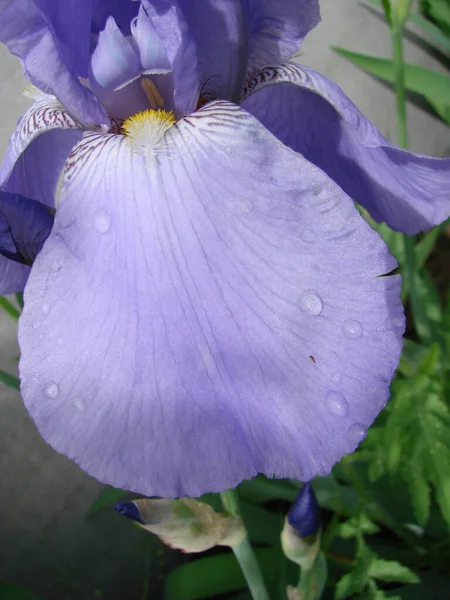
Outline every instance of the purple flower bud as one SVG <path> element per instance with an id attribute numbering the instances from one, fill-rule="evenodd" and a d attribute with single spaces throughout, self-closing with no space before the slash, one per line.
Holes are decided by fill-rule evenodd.
<path id="1" fill-rule="evenodd" d="M 143 524 L 138 507 L 134 502 L 130 501 L 119 503 L 115 506 L 114 510 L 120 514 L 133 520 L 141 524 Z"/>
<path id="2" fill-rule="evenodd" d="M 320 508 L 312 487 L 310 483 L 305 483 L 302 488 L 288 514 L 288 521 L 296 533 L 301 537 L 308 537 L 314 535 L 318 532 L 320 525 Z"/>
<path id="3" fill-rule="evenodd" d="M 53 226 L 55 210 L 41 202 L 16 194 L 1 191 L 0 196 L 0 254 L 11 260 L 28 265 L 32 265 L 36 257 L 50 233 Z"/>

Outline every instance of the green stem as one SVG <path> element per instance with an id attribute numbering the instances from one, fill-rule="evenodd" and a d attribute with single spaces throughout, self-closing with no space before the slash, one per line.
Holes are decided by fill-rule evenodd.
<path id="1" fill-rule="evenodd" d="M 258 563 L 247 536 L 240 544 L 232 547 L 232 550 L 239 564 L 250 591 L 253 600 L 271 600 L 264 583 L 263 577 Z M 223 505 L 226 511 L 238 517 L 242 518 L 239 507 L 238 499 L 235 490 L 230 489 L 220 494 Z"/>
<path id="2" fill-rule="evenodd" d="M 0 307 L 12 318 L 17 321 L 18 321 L 19 317 L 20 317 L 20 313 L 12 303 L 8 301 L 5 297 L 0 296 Z"/>
<path id="3" fill-rule="evenodd" d="M 407 113 L 406 102 L 406 93 L 404 71 L 403 46 L 403 27 L 392 26 L 391 31 L 393 54 L 393 59 L 395 82 L 398 136 L 398 144 L 406 150 L 408 146 Z M 417 279 L 418 267 L 416 259 L 415 237 L 403 234 L 403 243 L 405 259 L 404 265 L 403 275 L 410 298 L 411 306 L 415 324 L 418 331 L 419 335 L 424 332 L 423 327 L 426 326 L 426 332 L 432 332 L 427 314 L 423 306 L 422 300 Z"/>

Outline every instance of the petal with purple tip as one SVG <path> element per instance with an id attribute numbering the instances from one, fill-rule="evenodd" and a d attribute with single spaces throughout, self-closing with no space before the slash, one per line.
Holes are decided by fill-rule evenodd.
<path id="1" fill-rule="evenodd" d="M 49 26 L 60 54 L 68 68 L 81 77 L 87 77 L 88 58 L 90 46 L 90 37 L 91 17 L 93 0 L 64 0 L 64 2 L 52 0 L 34 0 Z"/>
<path id="2" fill-rule="evenodd" d="M 253 76 L 259 69 L 268 65 L 275 65 L 285 61 L 299 51 L 303 40 L 309 31 L 313 29 L 320 21 L 320 13 L 318 0 L 262 0 L 243 0 L 249 40 L 247 76 Z"/>
<path id="3" fill-rule="evenodd" d="M 101 481 L 149 495 L 171 497 L 223 490 L 259 473 L 306 479 L 327 472 L 343 454 L 352 451 L 362 438 L 352 433 L 368 426 L 386 402 L 390 382 L 400 354 L 403 318 L 399 277 L 378 277 L 392 270 L 396 263 L 377 234 L 364 222 L 345 193 L 312 164 L 283 145 L 244 110 L 228 102 L 214 102 L 168 129 L 153 158 L 140 156 L 127 137 L 87 133 L 70 155 L 63 194 L 52 232 L 35 262 L 25 293 L 25 308 L 20 324 L 22 396 L 45 440 Z"/>
<path id="4" fill-rule="evenodd" d="M 108 17 L 104 30 L 100 32 L 97 45 L 91 59 L 91 74 L 97 84 L 103 88 L 112 89 L 122 87 L 140 75 L 142 69 L 138 54 L 136 52 L 130 40 L 125 37 L 118 27 L 113 17 Z"/>
<path id="5" fill-rule="evenodd" d="M 195 110 L 200 95 L 206 95 L 213 98 L 223 98 L 236 101 L 243 83 L 246 63 L 246 44 L 245 25 L 240 0 L 230 0 L 225 3 L 220 0 L 178 0 L 169 3 L 165 0 L 144 0 L 143 5 L 151 19 L 164 47 L 170 64 L 172 68 L 175 85 L 175 105 L 178 114 L 189 114 Z"/>
<path id="6" fill-rule="evenodd" d="M 0 189 L 11 194 L 18 194 L 53 207 L 55 203 L 55 195 L 56 187 L 66 159 L 71 149 L 83 133 L 79 126 L 54 98 L 48 97 L 36 103 L 22 117 L 16 130 L 11 137 L 6 156 L 0 168 Z M 29 268 L 1 256 L 0 261 L 0 294 L 4 294 L 22 291 L 28 276 Z"/>
<path id="7" fill-rule="evenodd" d="M 105 111 L 92 92 L 81 84 L 76 76 L 64 62 L 61 57 L 51 31 L 50 27 L 32 0 L 15 0 L 0 8 L 0 41 L 6 44 L 10 52 L 21 58 L 25 76 L 35 85 L 45 93 L 55 95 L 71 114 L 80 122 L 109 125 L 109 118 Z"/>
<path id="8" fill-rule="evenodd" d="M 450 216 L 450 159 L 439 159 L 411 153 L 401 149 L 388 141 L 362 114 L 338 86 L 312 69 L 297 64 L 290 64 L 263 69 L 249 85 L 243 105 L 283 142 L 321 168 L 355 200 L 367 209 L 374 219 L 385 222 L 393 229 L 409 234 L 418 233 L 442 222 Z"/>

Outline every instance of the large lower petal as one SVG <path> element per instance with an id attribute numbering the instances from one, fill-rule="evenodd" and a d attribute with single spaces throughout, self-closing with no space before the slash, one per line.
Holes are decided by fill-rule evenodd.
<path id="1" fill-rule="evenodd" d="M 337 85 L 312 69 L 300 65 L 288 64 L 262 70 L 249 85 L 242 105 L 254 115 L 273 133 L 288 146 L 301 153 L 309 160 L 321 168 L 355 200 L 367 209 L 374 219 L 385 222 L 393 229 L 412 234 L 422 231 L 442 222 L 450 216 L 450 159 L 438 159 L 407 152 L 389 142 L 364 116 Z"/>
<path id="2" fill-rule="evenodd" d="M 25 75 L 31 82 L 44 92 L 56 96 L 65 108 L 78 120 L 85 123 L 109 125 L 108 115 L 91 91 L 82 85 L 75 74 L 65 63 L 60 54 L 50 26 L 36 6 L 33 0 L 14 0 L 0 6 L 0 41 L 6 44 L 10 52 L 20 57 Z"/>
<path id="3" fill-rule="evenodd" d="M 243 84 L 247 52 L 245 25 L 240 0 L 178 0 L 171 2 L 164 0 L 143 0 L 143 6 L 150 17 L 161 40 L 172 68 L 175 87 L 175 108 L 180 115 L 189 114 L 195 110 L 200 96 L 204 95 L 210 98 L 223 98 L 236 101 Z"/>
<path id="4" fill-rule="evenodd" d="M 79 126 L 54 98 L 49 97 L 35 103 L 25 114 L 20 121 L 16 130 L 11 137 L 6 156 L 0 167 L 0 190 L 24 196 L 51 206 L 55 206 L 55 197 L 56 187 L 66 159 L 71 149 L 82 135 L 82 131 Z M 29 268 L 2 257 L 0 257 L 0 295 L 23 290 L 29 272 Z"/>
<path id="5" fill-rule="evenodd" d="M 287 60 L 299 51 L 304 38 L 320 21 L 319 0 L 259 0 L 241 0 L 245 11 L 248 34 L 248 53 L 247 76 L 253 76 L 259 69 L 268 65 L 279 64 Z"/>
<path id="6" fill-rule="evenodd" d="M 20 324 L 22 396 L 44 439 L 101 481 L 149 495 L 171 497 L 223 490 L 259 473 L 305 479 L 327 472 L 344 453 L 353 451 L 388 397 L 389 384 L 399 357 L 403 324 L 399 277 L 380 277 L 396 266 L 379 236 L 362 220 L 348 196 L 319 169 L 283 145 L 248 113 L 227 102 L 214 102 L 170 128 L 153 153 L 143 158 L 127 137 L 86 133 L 69 158 L 62 198 L 51 235 L 36 260 L 25 293 L 25 308 Z"/>

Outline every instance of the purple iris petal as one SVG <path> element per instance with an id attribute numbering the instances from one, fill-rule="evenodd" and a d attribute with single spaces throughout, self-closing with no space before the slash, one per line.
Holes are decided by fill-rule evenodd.
<path id="1" fill-rule="evenodd" d="M 361 113 L 338 86 L 322 75 L 304 66 L 291 64 L 283 66 L 264 69 L 250 85 L 250 94 L 242 105 L 253 114 L 284 143 L 321 168 L 355 200 L 367 209 L 374 219 L 385 222 L 393 229 L 412 234 L 422 231 L 442 222 L 450 216 L 450 159 L 437 159 L 411 153 L 397 147 L 388 141 Z"/>
<path id="2" fill-rule="evenodd" d="M 244 78 L 247 54 L 245 32 L 245 25 L 240 0 L 231 0 L 224 2 L 213 0 L 176 0 L 170 3 L 165 0 L 143 0 L 143 6 L 149 15 L 165 49 L 172 68 L 175 85 L 175 105 L 178 113 L 188 114 L 195 110 L 200 95 L 204 94 L 214 98 L 237 100 Z"/>
<path id="3" fill-rule="evenodd" d="M 0 41 L 6 44 L 11 53 L 21 57 L 25 75 L 33 84 L 46 93 L 55 95 L 70 113 L 83 123 L 109 124 L 109 119 L 106 112 L 91 91 L 82 85 L 74 74 L 64 63 L 60 55 L 49 26 L 36 6 L 33 0 L 16 0 L 7 3 L 5 7 L 0 7 Z"/>
<path id="4" fill-rule="evenodd" d="M 7 258 L 26 265 L 32 265 L 36 257 L 50 233 L 54 219 L 54 210 L 44 204 L 17 194 L 12 194 L 0 191 L 0 254 Z"/>
<path id="5" fill-rule="evenodd" d="M 77 75 L 81 77 L 87 77 L 88 60 L 90 44 L 91 16 L 93 0 L 34 0 L 49 26 L 59 52 L 66 66 Z"/>
<path id="6" fill-rule="evenodd" d="M 222 490 L 259 473 L 308 479 L 328 471 L 342 455 L 354 449 L 388 397 L 388 387 L 399 357 L 404 320 L 399 298 L 400 277 L 380 277 L 396 265 L 382 241 L 360 217 L 348 196 L 319 169 L 281 144 L 256 119 L 238 107 L 225 101 L 212 103 L 171 128 L 160 143 L 156 158 L 141 156 L 128 138 L 87 132 L 72 153 L 54 229 L 34 264 L 25 293 L 25 308 L 18 331 L 22 354 L 20 365 L 23 399 L 46 441 L 102 481 L 149 495 L 170 497 Z"/>
<path id="7" fill-rule="evenodd" d="M 53 98 L 48 97 L 46 101 L 37 102 L 25 113 L 9 143 L 8 151 L 0 170 L 0 190 L 34 199 L 53 207 L 55 203 L 55 190 L 66 159 L 73 146 L 82 135 L 78 125 Z M 14 293 L 23 290 L 30 268 L 0 256 L 0 294 Z"/>
<path id="8" fill-rule="evenodd" d="M 92 75 L 98 85 L 104 88 L 114 89 L 123 85 L 140 75 L 142 68 L 139 58 L 130 40 L 125 37 L 117 26 L 113 17 L 109 17 L 106 23 L 104 31 L 100 32 L 97 45 L 91 60 L 91 65 Z"/>
<path id="9" fill-rule="evenodd" d="M 247 75 L 251 77 L 261 68 L 268 65 L 278 64 L 285 61 L 299 51 L 303 40 L 309 31 L 313 29 L 320 21 L 319 0 L 241 0 L 245 11 L 248 35 L 248 54 Z"/>
<path id="10" fill-rule="evenodd" d="M 320 526 L 320 508 L 311 484 L 307 481 L 303 486 L 291 508 L 288 514 L 288 522 L 300 537 L 307 537 L 317 533 Z"/>
<path id="11" fill-rule="evenodd" d="M 166 73 L 170 71 L 170 65 L 165 51 L 161 41 L 154 27 L 150 18 L 141 5 L 138 16 L 133 21 L 131 25 L 131 31 L 134 42 L 139 52 L 141 65 L 143 70 L 150 73 Z"/>

